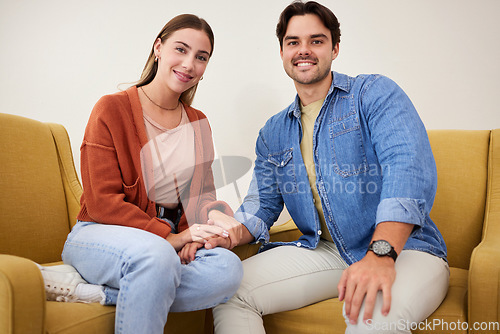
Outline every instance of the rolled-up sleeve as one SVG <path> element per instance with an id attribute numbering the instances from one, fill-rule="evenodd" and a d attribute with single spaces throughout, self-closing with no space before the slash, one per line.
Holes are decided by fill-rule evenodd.
<path id="1" fill-rule="evenodd" d="M 263 135 L 264 129 L 261 129 L 256 146 L 256 159 L 251 183 L 248 191 L 243 203 L 237 211 L 234 216 L 238 221 L 244 225 L 254 237 L 254 242 L 268 243 L 269 239 L 269 230 L 274 223 L 278 218 L 283 208 L 283 199 L 279 190 L 273 169 L 268 160 L 268 149 Z"/>
<path id="2" fill-rule="evenodd" d="M 380 200 L 377 210 L 376 223 L 387 221 L 393 221 L 407 223 L 422 226 L 432 207 L 437 186 L 437 176 L 436 167 L 426 130 L 418 114 L 409 98 L 399 86 L 391 80 L 382 76 L 375 76 L 373 80 L 366 84 L 362 96 L 363 111 L 369 124 L 371 140 L 374 145 L 375 151 L 382 169 L 382 188 Z"/>
<path id="3" fill-rule="evenodd" d="M 426 218 L 425 211 L 425 201 L 416 199 L 406 198 L 387 198 L 380 202 L 377 209 L 376 224 L 389 221 L 396 222 L 402 222 L 420 226 L 422 226 Z"/>

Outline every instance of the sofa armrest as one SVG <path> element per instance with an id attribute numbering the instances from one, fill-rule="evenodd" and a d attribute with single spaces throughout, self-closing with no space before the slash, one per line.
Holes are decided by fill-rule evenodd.
<path id="1" fill-rule="evenodd" d="M 499 316 L 500 312 L 499 298 L 500 276 L 500 250 L 498 247 L 500 240 L 490 241 L 480 243 L 474 250 L 472 256 L 469 270 L 468 291 L 468 315 L 469 325 L 471 326 L 475 323 L 495 323 L 498 325 L 500 322 Z M 491 332 L 483 330 L 475 331 L 471 328 L 470 333 L 489 333 Z M 491 333 L 497 333 L 496 330 Z"/>
<path id="2" fill-rule="evenodd" d="M 57 148 L 59 163 L 61 170 L 61 174 L 65 191 L 68 210 L 68 220 L 72 228 L 76 223 L 76 218 L 80 209 L 80 200 L 83 190 L 75 169 L 72 151 L 68 134 L 64 126 L 54 123 L 46 123 L 50 130 Z"/>
<path id="3" fill-rule="evenodd" d="M 500 288 L 500 237 L 500 129 L 491 131 L 489 156 L 488 161 L 488 177 L 487 196 L 482 241 L 474 250 L 472 254 L 469 270 L 468 303 L 468 315 L 469 325 L 480 324 L 492 324 L 488 330 L 476 330 L 472 327 L 468 333 L 497 333 L 500 329 Z"/>
<path id="4" fill-rule="evenodd" d="M 24 258 L 10 255 L 0 254 L 0 333 L 13 334 L 27 334 L 36 333 L 40 334 L 44 332 L 45 310 L 46 300 L 43 279 L 40 271 L 32 261 Z"/>

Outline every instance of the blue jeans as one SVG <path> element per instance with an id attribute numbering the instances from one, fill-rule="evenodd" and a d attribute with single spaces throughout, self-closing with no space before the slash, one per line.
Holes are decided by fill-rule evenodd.
<path id="1" fill-rule="evenodd" d="M 103 285 L 106 298 L 105 305 L 116 305 L 115 333 L 146 333 L 150 334 L 163 333 L 169 312 L 183 312 L 211 308 L 230 299 L 238 288 L 243 275 L 241 262 L 237 256 L 227 249 L 219 248 L 208 250 L 203 248 L 197 251 L 195 260 L 187 265 L 182 265 L 174 248 L 164 239 L 151 233 L 135 228 L 86 222 L 78 222 L 68 236 L 62 256 L 64 263 L 74 266 L 86 281 L 92 284 Z"/>

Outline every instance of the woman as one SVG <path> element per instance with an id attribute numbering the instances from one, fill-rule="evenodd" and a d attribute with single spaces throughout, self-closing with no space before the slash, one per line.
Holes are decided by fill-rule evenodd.
<path id="1" fill-rule="evenodd" d="M 84 191 L 77 223 L 67 238 L 63 253 L 64 265 L 58 268 L 41 267 L 50 299 L 89 302 L 98 301 L 105 305 L 116 305 L 115 333 L 162 333 L 170 311 L 181 312 L 209 308 L 229 299 L 239 286 L 242 274 L 241 264 L 237 256 L 223 248 L 205 249 L 202 244 L 213 237 L 225 238 L 229 241 L 228 232 L 212 223 L 213 217 L 220 213 L 233 214 L 227 204 L 216 200 L 211 165 L 214 156 L 210 130 L 205 115 L 190 105 L 213 51 L 214 39 L 210 26 L 197 16 L 187 14 L 176 17 L 166 24 L 156 39 L 139 82 L 125 91 L 102 97 L 92 111 L 81 148 L 81 171 Z M 77 269 L 87 284 L 70 266 Z"/>

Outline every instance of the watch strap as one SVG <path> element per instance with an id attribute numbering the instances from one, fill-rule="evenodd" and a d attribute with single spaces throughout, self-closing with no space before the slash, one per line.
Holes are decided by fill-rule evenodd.
<path id="1" fill-rule="evenodd" d="M 395 262 L 398 256 L 398 255 L 394 248 L 390 243 L 385 240 L 375 240 L 371 242 L 369 246 L 368 251 L 372 251 L 373 253 L 373 244 L 378 241 L 383 241 L 388 243 L 391 247 L 390 251 L 386 254 L 384 254 L 380 255 L 374 252 L 377 256 L 387 256 L 391 257 Z"/>

